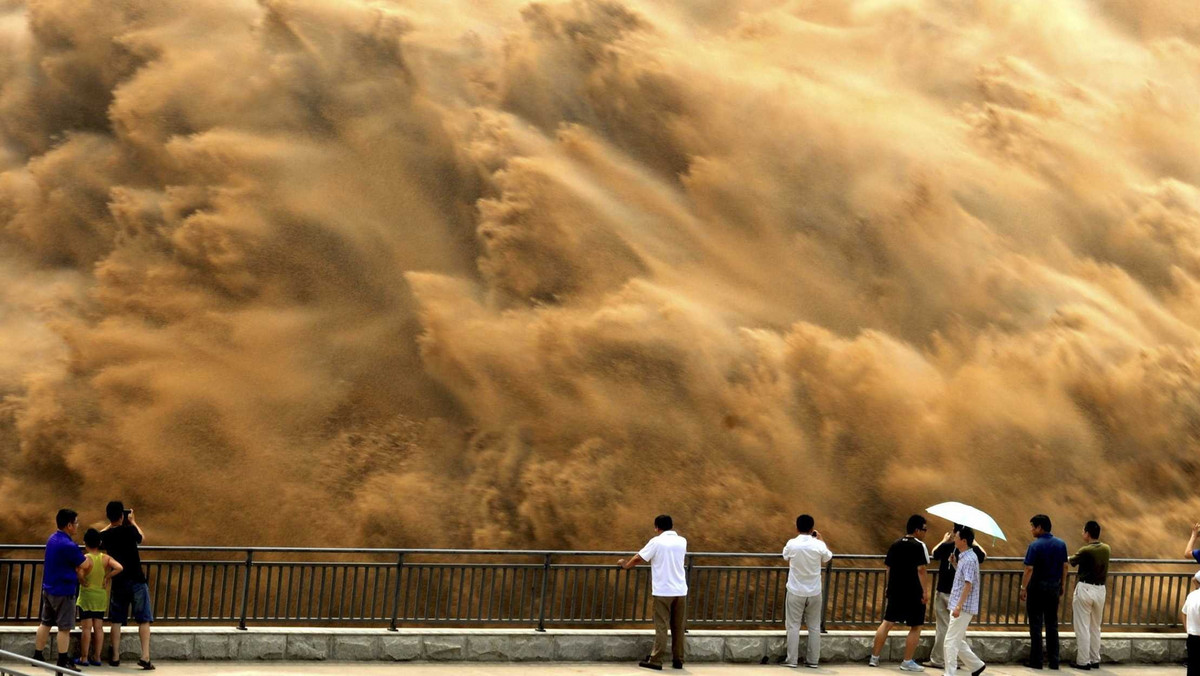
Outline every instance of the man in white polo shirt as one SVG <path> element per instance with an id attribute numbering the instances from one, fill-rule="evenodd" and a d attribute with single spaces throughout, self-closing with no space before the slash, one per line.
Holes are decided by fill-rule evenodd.
<path id="1" fill-rule="evenodd" d="M 620 559 L 617 563 L 626 569 L 634 568 L 640 560 L 651 564 L 652 594 L 654 598 L 653 617 L 656 633 L 652 651 L 646 660 L 639 662 L 639 667 L 661 670 L 663 654 L 666 650 L 668 625 L 671 633 L 672 666 L 682 670 L 685 646 L 684 629 L 687 589 L 685 566 L 687 540 L 674 532 L 672 518 L 668 515 L 659 515 L 654 519 L 655 535 L 640 552 L 630 559 Z"/>
<path id="2" fill-rule="evenodd" d="M 811 515 L 801 514 L 796 521 L 797 536 L 786 543 L 781 556 L 790 563 L 786 589 L 786 635 L 787 653 L 784 664 L 793 668 L 798 667 L 799 655 L 799 634 L 802 621 L 807 628 L 808 636 L 805 666 L 817 669 L 820 652 L 820 622 L 822 591 L 821 586 L 822 566 L 832 559 L 832 553 L 823 541 L 820 534 L 815 528 L 815 521 Z"/>

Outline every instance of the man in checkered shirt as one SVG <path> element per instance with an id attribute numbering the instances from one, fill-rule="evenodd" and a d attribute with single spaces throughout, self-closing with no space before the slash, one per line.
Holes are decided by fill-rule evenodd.
<path id="1" fill-rule="evenodd" d="M 980 572 L 978 558 L 971 547 L 974 543 L 974 530 L 965 526 L 955 533 L 954 543 L 958 553 L 957 567 L 949 602 L 951 618 L 945 637 L 944 660 L 946 676 L 956 676 L 959 658 L 973 676 L 980 676 L 987 666 L 971 649 L 965 639 L 967 628 L 972 618 L 979 613 L 979 595 Z"/>

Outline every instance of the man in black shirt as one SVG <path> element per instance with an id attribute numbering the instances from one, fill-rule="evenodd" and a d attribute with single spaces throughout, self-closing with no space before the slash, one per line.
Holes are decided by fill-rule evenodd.
<path id="1" fill-rule="evenodd" d="M 949 602 L 955 575 L 953 565 L 957 558 L 957 550 L 954 543 L 954 538 L 963 526 L 959 524 L 953 524 L 951 531 L 946 533 L 943 539 L 932 552 L 932 559 L 939 561 L 939 567 L 936 585 L 936 593 L 933 600 L 936 623 L 935 639 L 928 663 L 938 668 L 945 668 L 941 661 L 944 651 L 944 640 L 951 617 Z M 983 562 L 987 553 L 975 543 L 970 547 L 975 551 L 979 564 Z"/>
<path id="2" fill-rule="evenodd" d="M 904 654 L 900 669 L 904 671 L 924 671 L 923 667 L 913 660 L 924 621 L 929 594 L 926 566 L 930 560 L 928 551 L 921 537 L 928 531 L 926 519 L 919 515 L 912 515 L 907 522 L 907 535 L 891 545 L 885 559 L 885 566 L 888 571 L 884 618 L 877 631 L 868 666 L 879 667 L 880 653 L 890 631 L 895 624 L 901 623 L 910 626 Z"/>
<path id="3" fill-rule="evenodd" d="M 110 665 L 119 667 L 121 626 L 129 622 L 129 611 L 132 606 L 134 622 L 138 623 L 141 648 L 141 657 L 137 664 L 144 670 L 151 670 L 155 668 L 150 659 L 150 625 L 153 621 L 153 617 L 147 582 L 141 566 L 138 545 L 143 542 L 144 534 L 136 522 L 132 509 L 125 509 L 121 501 L 111 501 L 106 507 L 106 515 L 111 523 L 101 533 L 101 548 L 123 566 L 123 570 L 113 578 L 109 610 L 111 656 Z"/>

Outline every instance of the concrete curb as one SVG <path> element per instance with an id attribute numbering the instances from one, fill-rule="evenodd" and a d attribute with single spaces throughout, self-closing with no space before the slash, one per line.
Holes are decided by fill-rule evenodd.
<path id="1" fill-rule="evenodd" d="M 394 632 L 382 629 L 254 628 L 244 631 L 223 627 L 157 627 L 153 630 L 152 655 L 156 661 L 238 660 L 337 661 L 599 662 L 636 660 L 648 654 L 654 637 L 651 629 L 609 630 L 552 629 L 542 633 L 526 629 L 404 629 Z M 687 638 L 687 661 L 697 662 L 759 663 L 765 657 L 772 662 L 782 659 L 785 648 L 784 631 L 743 631 L 691 630 Z M 1179 664 L 1186 659 L 1186 634 L 1112 633 L 1102 635 L 1102 661 L 1115 664 Z M 987 663 L 1013 663 L 1029 657 L 1029 638 L 1025 632 L 980 632 L 967 634 L 973 648 Z M 822 637 L 821 663 L 865 662 L 871 648 L 873 631 L 833 631 Z M 0 627 L 0 649 L 22 654 L 33 654 L 34 627 Z M 890 638 L 882 654 L 884 661 L 897 661 L 904 644 L 904 633 L 897 630 Z M 129 629 L 122 636 L 122 659 L 138 659 L 137 632 Z M 1074 634 L 1063 633 L 1061 654 L 1065 664 L 1075 658 Z M 932 630 L 924 633 L 917 655 L 920 660 L 928 656 L 933 640 Z M 72 651 L 78 651 L 78 634 L 74 635 Z M 806 642 L 801 638 L 802 658 Z"/>

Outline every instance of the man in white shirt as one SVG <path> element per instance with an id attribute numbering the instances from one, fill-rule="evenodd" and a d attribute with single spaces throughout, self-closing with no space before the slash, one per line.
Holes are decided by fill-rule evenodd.
<path id="1" fill-rule="evenodd" d="M 640 560 L 651 564 L 652 590 L 654 601 L 653 618 L 656 632 L 652 653 L 638 665 L 650 669 L 661 670 L 663 654 L 666 650 L 668 625 L 671 633 L 672 666 L 676 669 L 682 669 L 685 648 L 684 625 L 686 607 L 687 585 L 685 567 L 687 540 L 674 532 L 672 518 L 668 515 L 660 515 L 655 518 L 654 525 L 656 534 L 639 553 L 630 559 L 620 559 L 617 564 L 626 569 L 634 568 Z"/>
<path id="2" fill-rule="evenodd" d="M 817 669 L 820 652 L 820 622 L 822 594 L 821 584 L 822 566 L 831 560 L 832 554 L 815 527 L 815 520 L 811 515 L 803 514 L 796 519 L 797 536 L 786 543 L 782 553 L 783 558 L 790 563 L 787 584 L 786 618 L 787 654 L 784 665 L 795 669 L 798 665 L 799 633 L 802 621 L 808 632 L 805 666 Z"/>
<path id="3" fill-rule="evenodd" d="M 1187 676 L 1200 676 L 1200 571 L 1193 576 L 1192 590 L 1187 597 L 1181 613 L 1185 620 L 1187 635 Z"/>

